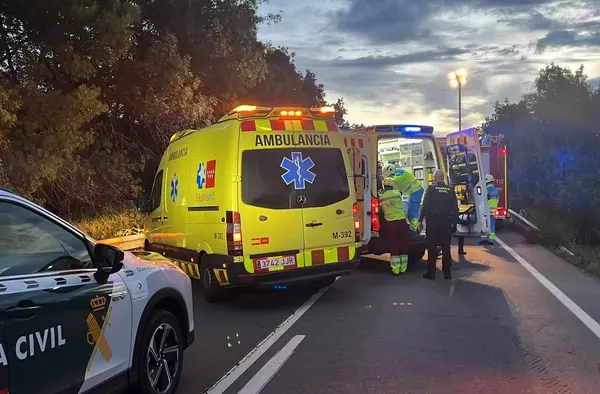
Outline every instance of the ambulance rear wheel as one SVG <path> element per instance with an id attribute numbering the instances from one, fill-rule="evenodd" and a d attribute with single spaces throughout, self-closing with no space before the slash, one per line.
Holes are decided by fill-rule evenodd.
<path id="1" fill-rule="evenodd" d="M 201 260 L 200 269 L 200 280 L 201 284 L 200 289 L 203 296 L 206 301 L 212 303 L 222 301 L 226 295 L 226 291 L 220 287 L 218 281 L 212 268 Z"/>

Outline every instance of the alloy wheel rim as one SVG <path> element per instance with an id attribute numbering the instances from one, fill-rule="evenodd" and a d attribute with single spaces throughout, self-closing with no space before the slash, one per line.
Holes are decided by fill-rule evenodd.
<path id="1" fill-rule="evenodd" d="M 147 352 L 147 373 L 150 385 L 154 392 L 158 394 L 163 394 L 169 391 L 175 382 L 175 378 L 178 373 L 180 352 L 177 334 L 171 325 L 167 323 L 162 323 L 153 332 Z"/>

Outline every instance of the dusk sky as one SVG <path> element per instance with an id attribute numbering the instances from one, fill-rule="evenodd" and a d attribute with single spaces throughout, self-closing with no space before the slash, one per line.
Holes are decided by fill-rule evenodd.
<path id="1" fill-rule="evenodd" d="M 433 125 L 441 135 L 458 128 L 457 90 L 449 87 L 447 73 L 462 67 L 469 69 L 469 80 L 463 91 L 463 128 L 478 125 L 493 111 L 492 105 L 497 100 L 518 100 L 522 94 L 532 90 L 535 76 L 550 61 L 574 69 L 583 64 L 592 84 L 600 80 L 600 0 L 338 0 L 272 0 L 261 8 L 262 13 L 282 11 L 282 22 L 260 28 L 259 37 L 277 46 L 284 46 L 296 53 L 295 62 L 299 70 L 311 69 L 325 86 L 328 100 L 334 102 L 339 96 L 344 98 L 350 123 L 380 124 L 385 123 L 415 123 Z"/>

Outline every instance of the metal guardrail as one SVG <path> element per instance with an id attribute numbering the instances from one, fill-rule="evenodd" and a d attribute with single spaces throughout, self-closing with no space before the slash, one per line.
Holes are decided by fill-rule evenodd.
<path id="1" fill-rule="evenodd" d="M 540 229 L 531 222 L 518 213 L 513 210 L 509 209 L 509 212 L 511 221 L 521 227 L 525 232 L 524 236 L 530 240 L 537 238 Z M 563 246 L 558 246 L 558 250 L 567 254 L 571 256 L 575 256 L 575 254 Z"/>
<path id="2" fill-rule="evenodd" d="M 99 243 L 108 244 L 117 247 L 122 250 L 132 250 L 139 249 L 143 248 L 145 238 L 143 234 L 138 235 L 128 236 L 112 238 L 99 241 Z"/>

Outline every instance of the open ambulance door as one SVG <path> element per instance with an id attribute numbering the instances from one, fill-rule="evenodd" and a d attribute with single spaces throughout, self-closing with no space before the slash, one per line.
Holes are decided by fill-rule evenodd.
<path id="1" fill-rule="evenodd" d="M 449 182 L 456 192 L 459 208 L 459 221 L 456 235 L 468 237 L 478 237 L 487 235 L 489 231 L 489 220 L 490 216 L 488 203 L 487 190 L 485 183 L 485 173 L 476 129 L 472 128 L 449 134 L 446 148 Z"/>
<path id="2" fill-rule="evenodd" d="M 362 150 L 357 147 L 348 147 L 347 151 L 351 165 L 353 169 L 354 180 L 359 211 L 358 213 L 361 220 L 360 224 L 361 242 L 361 246 L 367 246 L 371 238 L 370 214 L 371 202 L 371 189 L 370 191 L 371 180 L 368 162 L 367 150 Z"/>

